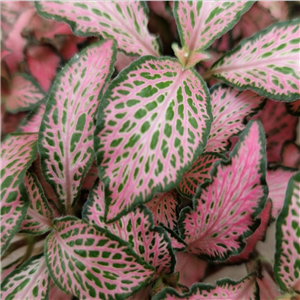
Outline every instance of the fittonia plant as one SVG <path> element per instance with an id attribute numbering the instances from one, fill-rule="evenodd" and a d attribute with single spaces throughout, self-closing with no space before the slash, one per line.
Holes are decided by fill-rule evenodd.
<path id="1" fill-rule="evenodd" d="M 33 109 L 21 123 L 16 133 L 8 134 L 2 142 L 1 155 L 1 251 L 5 264 L 2 274 L 1 299 L 169 299 L 265 299 L 266 295 L 283 299 L 300 299 L 300 230 L 299 226 L 300 196 L 299 149 L 294 142 L 300 98 L 300 19 L 295 19 L 274 24 L 241 41 L 225 53 L 217 52 L 221 41 L 235 42 L 234 35 L 251 15 L 252 8 L 282 19 L 284 15 L 278 13 L 278 8 L 288 9 L 283 3 L 270 5 L 241 2 L 184 1 L 159 3 L 159 9 L 150 13 L 146 2 L 41 2 L 28 6 L 26 14 L 21 14 L 19 5 L 3 5 L 3 65 L 9 56 L 22 50 L 6 49 L 11 44 L 12 32 L 23 33 L 20 40 L 35 34 L 35 43 L 24 52 L 28 63 L 27 74 L 15 72 L 17 65 L 8 60 L 7 88 L 3 93 L 4 109 L 12 113 Z M 172 50 L 165 35 L 159 29 L 162 41 L 149 32 L 152 18 L 159 21 L 158 15 L 167 16 L 168 24 L 176 24 L 178 33 L 171 31 L 175 57 L 162 56 Z M 257 241 L 263 241 L 268 227 L 274 221 L 276 225 L 276 254 L 271 261 L 261 255 L 256 247 Z M 247 263 L 247 274 L 234 279 L 224 278 L 214 282 L 205 281 L 207 277 L 225 265 Z M 66 47 L 55 40 L 59 34 L 86 41 L 79 53 L 74 47 L 64 50 L 59 58 L 53 48 Z M 26 249 L 24 255 L 16 257 L 16 250 Z M 61 68 L 52 84 L 52 79 L 59 64 Z M 66 64 L 60 63 L 76 53 Z M 38 55 L 45 52 L 45 61 Z M 52 43 L 51 49 L 42 42 Z M 39 29 L 37 24 L 44 24 L 43 30 Z M 50 33 L 52 26 L 57 35 Z"/>

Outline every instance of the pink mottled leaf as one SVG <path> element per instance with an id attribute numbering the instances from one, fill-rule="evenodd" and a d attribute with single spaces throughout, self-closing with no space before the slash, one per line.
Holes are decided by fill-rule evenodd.
<path id="1" fill-rule="evenodd" d="M 197 283 L 193 285 L 189 293 L 186 293 L 182 295 L 178 294 L 174 289 L 168 288 L 162 291 L 153 298 L 153 300 L 179 300 L 177 299 L 194 300 L 206 299 L 213 300 L 227 299 L 234 300 L 258 300 L 259 291 L 256 283 L 255 276 L 249 275 L 237 282 L 231 280 L 227 278 L 216 281 L 216 286 L 211 285 L 203 283 Z"/>
<path id="2" fill-rule="evenodd" d="M 259 6 L 260 6 L 270 11 L 270 14 L 276 19 L 280 21 L 284 21 L 288 19 L 288 12 L 289 14 L 288 8 L 288 4 L 285 2 L 287 1 L 258 1 Z"/>
<path id="3" fill-rule="evenodd" d="M 173 250 L 178 251 L 183 251 L 187 246 L 184 241 L 180 238 L 178 234 L 177 234 L 171 229 L 163 225 L 160 225 L 165 229 L 165 233 L 167 234 L 169 240 L 170 240 Z"/>
<path id="4" fill-rule="evenodd" d="M 217 153 L 203 153 L 193 164 L 190 170 L 184 174 L 177 188 L 180 193 L 185 196 L 190 198 L 194 196 L 199 185 L 207 181 L 211 178 L 210 173 L 215 162 L 225 158 L 224 156 Z"/>
<path id="5" fill-rule="evenodd" d="M 168 192 L 155 195 L 153 199 L 145 205 L 151 212 L 153 216 L 155 226 L 156 225 L 162 224 L 171 229 L 175 229 L 177 224 L 177 214 L 176 210 L 178 205 L 177 193 L 173 190 Z"/>
<path id="6" fill-rule="evenodd" d="M 205 147 L 205 152 L 223 152 L 227 150 L 229 145 L 229 138 L 233 135 L 239 134 L 245 127 L 245 121 L 246 117 L 253 115 L 262 105 L 265 99 L 249 90 L 241 92 L 229 87 L 219 85 L 212 89 L 211 99 L 212 101 L 212 107 L 213 121 L 208 141 Z"/>
<path id="7" fill-rule="evenodd" d="M 45 249 L 45 255 L 47 266 L 53 280 L 61 289 L 67 293 L 71 293 L 81 299 L 124 299 L 144 286 L 150 279 L 154 272 L 152 267 L 144 262 L 139 256 L 138 257 L 127 243 L 113 235 L 103 228 L 95 228 L 74 217 L 67 216 L 67 217 L 53 220 L 56 231 L 51 233 L 47 238 Z"/>
<path id="8" fill-rule="evenodd" d="M 48 272 L 43 254 L 41 254 L 31 258 L 8 275 L 4 280 L 1 285 L 1 299 L 11 300 L 16 299 L 21 299 L 28 300 L 37 299 L 44 300 L 48 299 L 48 293 L 50 277 Z"/>
<path id="9" fill-rule="evenodd" d="M 300 70 L 298 67 L 299 57 L 299 49 L 300 45 L 299 40 L 300 29 L 299 24 L 299 18 L 289 22 L 277 23 L 258 33 L 248 39 L 243 40 L 238 47 L 221 57 L 211 68 L 210 74 L 229 85 L 240 90 L 250 89 L 265 97 L 276 100 L 287 102 L 291 102 L 300 98 L 299 86 Z"/>
<path id="10" fill-rule="evenodd" d="M 265 181 L 266 158 L 265 155 L 265 140 L 262 125 L 258 122 L 252 121 L 247 126 L 231 154 L 229 160 L 215 164 L 211 173 L 213 181 L 204 183 L 198 191 L 194 198 L 194 211 L 189 207 L 182 210 L 180 216 L 178 225 L 181 236 L 188 245 L 186 252 L 205 257 L 210 260 L 222 261 L 227 259 L 231 255 L 237 255 L 243 250 L 244 246 L 243 239 L 252 234 L 259 224 L 257 217 L 261 211 L 267 196 L 267 187 Z"/>
<path id="11" fill-rule="evenodd" d="M 42 188 L 37 178 L 34 174 L 27 172 L 25 179 L 25 186 L 26 186 L 30 202 L 30 204 L 27 210 L 27 214 L 21 225 L 21 231 L 25 233 L 34 234 L 42 234 L 52 229 L 52 225 L 53 213 L 49 205 L 45 196 Z"/>
<path id="12" fill-rule="evenodd" d="M 158 57 L 160 51 L 160 46 L 158 40 L 148 32 L 147 26 L 148 22 L 148 11 L 146 5 L 140 1 L 132 2 L 112 2 L 108 1 L 102 2 L 90 2 L 88 3 L 56 1 L 58 2 L 46 2 L 38 1 L 36 6 L 39 13 L 44 17 L 50 19 L 54 19 L 58 21 L 63 21 L 69 24 L 76 35 L 83 36 L 91 36 L 100 35 L 105 38 L 116 38 L 119 49 L 130 55 L 145 55 L 150 54 Z"/>
<path id="13" fill-rule="evenodd" d="M 119 72 L 125 68 L 130 65 L 130 63 L 137 59 L 139 57 L 134 57 L 125 55 L 125 54 L 118 50 L 117 57 L 115 65 L 116 70 Z"/>
<path id="14" fill-rule="evenodd" d="M 47 102 L 44 116 L 41 125 L 39 135 L 39 147 L 41 154 L 43 173 L 47 181 L 51 184 L 57 195 L 64 210 L 68 210 L 77 200 L 83 178 L 91 166 L 93 157 L 93 147 L 94 117 L 96 113 L 102 91 L 108 81 L 112 71 L 112 66 L 115 60 L 115 42 L 111 40 L 104 40 L 86 48 L 71 60 L 64 68 L 56 79 L 51 90 L 49 98 Z"/>
<path id="15" fill-rule="evenodd" d="M 274 274 L 277 282 L 281 290 L 288 292 L 289 290 L 293 290 L 299 293 L 300 291 L 300 229 L 299 221 L 300 215 L 300 172 L 299 172 L 291 178 L 288 185 L 283 208 L 276 221 L 276 248 L 274 270 Z"/>
<path id="16" fill-rule="evenodd" d="M 300 100 L 298 100 L 290 103 L 286 103 L 286 107 L 288 112 L 293 115 L 296 116 L 300 116 Z"/>
<path id="17" fill-rule="evenodd" d="M 300 148 L 299 146 L 292 142 L 287 142 L 289 143 L 285 143 L 282 149 L 281 158 L 282 156 L 282 165 L 289 167 L 294 168 L 300 169 Z"/>
<path id="18" fill-rule="evenodd" d="M 105 215 L 106 221 L 113 221 L 133 209 L 135 205 L 147 202 L 152 199 L 155 193 L 172 189 L 178 183 L 184 171 L 189 168 L 194 159 L 201 153 L 206 142 L 211 117 L 209 95 L 205 83 L 193 69 L 183 70 L 180 64 L 175 60 L 168 58 L 157 59 L 149 56 L 144 56 L 133 63 L 119 74 L 111 83 L 104 96 L 105 100 L 100 105 L 101 110 L 95 134 L 95 149 L 97 156 L 97 162 L 100 167 L 100 177 L 106 185 L 107 193 Z"/>
<path id="19" fill-rule="evenodd" d="M 2 143 L 1 148 L 1 230 L 1 254 L 5 251 L 8 246 L 10 241 L 17 231 L 18 231 L 22 221 L 26 215 L 28 204 L 28 200 L 26 190 L 23 182 L 26 171 L 30 166 L 32 162 L 36 157 L 36 146 L 37 134 L 13 134 L 8 136 Z"/>
<path id="20" fill-rule="evenodd" d="M 159 227 L 154 227 L 152 217 L 149 211 L 143 207 L 139 207 L 134 210 L 113 223 L 106 224 L 104 221 L 104 201 L 105 197 L 104 184 L 98 181 L 90 192 L 88 200 L 83 210 L 83 218 L 92 225 L 96 225 L 100 227 L 108 230 L 115 235 L 130 243 L 135 252 L 145 261 L 156 268 L 156 274 L 165 274 L 172 273 L 175 262 L 175 258 L 172 250 L 171 243 L 163 229 Z"/>
<path id="21" fill-rule="evenodd" d="M 249 1 L 245 2 L 238 1 L 232 2 L 219 2 L 197 1 L 176 1 L 174 4 L 174 13 L 182 45 L 187 54 L 186 56 L 187 60 L 183 65 L 188 65 L 190 61 L 194 61 L 195 60 L 194 56 L 198 56 L 199 61 L 200 59 L 199 52 L 207 48 L 212 44 L 214 40 L 218 38 L 233 27 L 235 23 L 237 23 L 241 15 L 249 9 L 253 3 Z M 206 58 L 205 54 L 202 58 Z"/>
<path id="22" fill-rule="evenodd" d="M 39 86 L 32 78 L 27 75 L 23 74 L 17 74 L 12 77 L 9 93 L 3 97 L 3 99 L 5 106 L 8 111 L 16 113 L 16 112 L 29 110 L 40 101 L 44 98 L 44 94 Z"/>

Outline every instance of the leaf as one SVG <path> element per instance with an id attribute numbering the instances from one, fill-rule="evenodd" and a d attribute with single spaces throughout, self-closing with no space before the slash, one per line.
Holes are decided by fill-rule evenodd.
<path id="1" fill-rule="evenodd" d="M 162 228 L 154 226 L 151 214 L 145 207 L 139 207 L 134 210 L 113 223 L 106 224 L 104 220 L 104 201 L 105 197 L 104 184 L 98 180 L 90 192 L 88 199 L 83 209 L 82 215 L 84 220 L 90 224 L 106 229 L 116 236 L 121 238 L 130 244 L 137 255 L 152 266 L 156 268 L 156 274 L 165 274 L 172 273 L 175 263 L 175 257 L 172 250 L 171 244 L 166 234 Z"/>
<path id="2" fill-rule="evenodd" d="M 39 149 L 41 153 L 41 158 L 43 162 L 42 167 L 43 173 L 47 181 L 51 184 L 57 195 L 64 210 L 68 210 L 76 201 L 79 195 L 81 184 L 84 177 L 91 165 L 93 157 L 93 140 L 94 124 L 93 120 L 98 106 L 101 93 L 109 78 L 112 72 L 112 66 L 115 60 L 115 42 L 111 40 L 105 40 L 99 43 L 96 43 L 84 49 L 68 63 L 60 73 L 56 79 L 51 90 L 46 106 L 45 113 L 41 125 L 39 135 Z"/>
<path id="3" fill-rule="evenodd" d="M 281 290 L 287 292 L 291 289 L 299 293 L 300 291 L 300 261 L 299 257 L 300 253 L 300 229 L 299 220 L 300 216 L 299 212 L 300 210 L 300 172 L 299 172 L 291 178 L 288 185 L 283 208 L 276 221 L 276 246 L 274 270 L 275 278 Z"/>
<path id="4" fill-rule="evenodd" d="M 74 217 L 69 216 L 53 220 L 56 228 L 56 232 L 52 232 L 47 238 L 45 248 L 45 253 L 46 263 L 53 281 L 66 293 L 71 293 L 81 299 L 124 299 L 144 286 L 152 276 L 154 272 L 152 267 L 146 263 L 134 253 L 127 243 L 116 237 L 103 228 L 96 228 L 89 226 L 82 221 Z"/>
<path id="5" fill-rule="evenodd" d="M 129 68 L 124 69 L 111 83 L 104 96 L 105 101 L 100 104 L 100 113 L 95 134 L 95 150 L 97 157 L 97 162 L 100 167 L 100 178 L 106 184 L 107 195 L 105 211 L 105 217 L 108 222 L 113 221 L 125 214 L 139 204 L 148 202 L 156 193 L 169 190 L 178 183 L 183 173 L 188 169 L 195 158 L 202 152 L 209 129 L 211 118 L 209 96 L 205 83 L 194 70 L 183 70 L 177 61 L 169 58 L 157 59 L 149 56 L 145 56 L 132 63 Z"/>
<path id="6" fill-rule="evenodd" d="M 27 214 L 21 225 L 21 232 L 32 234 L 42 234 L 51 230 L 52 226 L 53 213 L 49 205 L 45 196 L 42 188 L 37 178 L 34 174 L 27 172 L 25 179 L 25 184 L 29 196 L 30 204 L 27 210 Z"/>
<path id="7" fill-rule="evenodd" d="M 264 102 L 264 98 L 250 91 L 246 91 L 240 92 L 232 88 L 220 85 L 211 88 L 211 93 L 212 107 L 213 121 L 209 137 L 205 149 L 206 152 L 223 152 L 229 149 L 229 139 L 231 136 L 239 134 L 245 127 L 245 123 L 246 117 L 251 116 L 259 110 Z"/>
<path id="8" fill-rule="evenodd" d="M 22 221 L 26 215 L 28 204 L 28 200 L 26 190 L 23 183 L 26 171 L 29 167 L 36 156 L 36 146 L 37 134 L 13 134 L 6 137 L 1 146 L 1 180 L 0 178 L 1 187 L 1 255 L 6 250 L 12 238 L 18 231 Z"/>
<path id="9" fill-rule="evenodd" d="M 84 36 L 94 36 L 100 35 L 104 38 L 113 38 L 117 40 L 118 48 L 128 55 L 145 55 L 150 54 L 158 57 L 160 53 L 160 48 L 159 41 L 149 33 L 147 28 L 148 20 L 148 10 L 144 3 L 140 2 L 94 2 L 87 3 L 58 1 L 54 2 L 47 2 L 37 1 L 36 7 L 40 15 L 46 18 L 65 22 L 71 26 L 75 35 Z"/>
<path id="10" fill-rule="evenodd" d="M 4 280 L 1 286 L 1 299 L 9 300 L 18 299 L 30 300 L 35 299 L 45 300 L 48 299 L 49 285 L 50 278 L 48 272 L 43 254 L 39 254 L 31 258 L 23 264 L 8 275 Z"/>
<path id="11" fill-rule="evenodd" d="M 73 298 L 73 296 L 69 294 L 64 293 L 59 287 L 55 285 L 53 281 L 51 279 L 49 286 L 50 284 L 49 295 L 49 300 L 72 300 Z"/>
<path id="12" fill-rule="evenodd" d="M 248 39 L 243 40 L 236 48 L 223 56 L 211 67 L 210 74 L 214 77 L 239 90 L 250 89 L 262 96 L 276 100 L 286 102 L 291 102 L 300 98 L 299 87 L 299 80 L 300 78 L 298 65 L 299 57 L 299 36 L 300 32 L 299 25 L 299 18 L 289 22 L 277 23 L 258 33 Z"/>
<path id="13" fill-rule="evenodd" d="M 247 126 L 234 149 L 231 153 L 228 161 L 217 162 L 214 167 L 211 173 L 213 181 L 204 183 L 198 190 L 194 198 L 194 211 L 189 207 L 182 210 L 180 214 L 178 225 L 181 236 L 189 246 L 185 251 L 192 253 L 213 261 L 224 261 L 231 255 L 237 255 L 243 250 L 244 246 L 243 240 L 252 234 L 259 224 L 257 217 L 264 206 L 267 195 L 267 187 L 265 181 L 266 164 L 265 153 L 265 140 L 262 125 L 258 122 L 251 121 Z"/>
<path id="14" fill-rule="evenodd" d="M 154 196 L 154 197 L 151 201 L 144 205 L 151 211 L 151 212 L 153 216 L 155 226 L 156 225 L 162 224 L 171 229 L 175 229 L 177 225 L 177 214 L 176 210 L 178 205 L 178 200 L 176 191 L 172 190 L 171 191 L 164 193 L 160 193 Z"/>
<path id="15" fill-rule="evenodd" d="M 82 190 L 90 190 L 93 186 L 95 182 L 98 177 L 98 171 L 97 166 L 95 161 L 93 161 L 93 162 L 83 181 L 82 186 Z"/>
<path id="16" fill-rule="evenodd" d="M 288 7 L 288 3 L 287 3 L 284 1 L 271 1 L 273 2 L 267 1 L 258 1 L 258 4 L 268 10 L 269 10 L 271 15 L 276 19 L 280 21 L 284 21 L 288 19 L 288 13 L 289 15 Z"/>
<path id="17" fill-rule="evenodd" d="M 13 77 L 11 82 L 9 94 L 3 97 L 3 101 L 4 101 L 6 109 L 10 112 L 15 113 L 17 112 L 29 110 L 40 101 L 44 98 L 44 94 L 36 82 L 32 78 L 27 75 L 23 74 L 15 74 Z"/>
<path id="18" fill-rule="evenodd" d="M 282 149 L 282 154 L 281 152 L 282 160 L 282 165 L 293 168 L 297 168 L 300 169 L 300 147 L 294 143 L 292 142 L 287 142 L 289 143 L 285 143 Z"/>
<path id="19" fill-rule="evenodd" d="M 227 278 L 216 281 L 216 286 L 211 285 L 203 283 L 197 283 L 193 285 L 189 293 L 183 295 L 179 295 L 176 291 L 170 288 L 165 289 L 154 297 L 153 300 L 175 300 L 179 299 L 192 300 L 199 300 L 205 298 L 211 300 L 215 299 L 216 300 L 224 299 L 237 300 L 258 300 L 259 291 L 254 276 L 249 275 L 237 282 Z"/>
<path id="20" fill-rule="evenodd" d="M 293 115 L 296 116 L 300 116 L 300 100 L 298 100 L 290 103 L 286 103 L 286 107 L 288 112 Z"/>
<path id="21" fill-rule="evenodd" d="M 217 153 L 203 153 L 193 164 L 190 170 L 184 174 L 177 188 L 180 193 L 185 196 L 190 198 L 194 196 L 199 185 L 207 181 L 211 178 L 210 173 L 215 162 L 225 158 L 224 156 Z"/>
<path id="22" fill-rule="evenodd" d="M 176 21 L 182 46 L 187 50 L 188 61 L 194 60 L 193 56 L 198 55 L 199 52 L 207 48 L 212 44 L 214 40 L 218 38 L 233 27 L 235 23 L 237 23 L 243 13 L 244 13 L 250 8 L 253 3 L 249 1 L 245 2 L 236 1 L 234 2 L 223 2 L 187 1 L 176 1 L 174 4 L 174 14 Z"/>

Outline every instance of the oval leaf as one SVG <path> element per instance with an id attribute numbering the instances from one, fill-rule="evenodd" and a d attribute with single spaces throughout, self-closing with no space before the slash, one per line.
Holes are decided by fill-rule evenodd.
<path id="1" fill-rule="evenodd" d="M 148 24 L 148 10 L 144 3 L 138 1 L 132 2 L 91 2 L 87 3 L 58 1 L 54 2 L 46 2 L 38 1 L 36 5 L 38 12 L 44 17 L 66 22 L 71 26 L 74 33 L 81 36 L 91 36 L 100 35 L 105 38 L 114 38 L 117 40 L 119 49 L 130 55 L 151 55 L 158 56 L 160 51 L 160 46 L 158 40 L 148 32 L 147 26 Z"/>
<path id="2" fill-rule="evenodd" d="M 106 40 L 86 48 L 69 62 L 58 76 L 52 88 L 47 102 L 44 116 L 41 125 L 39 135 L 39 148 L 41 153 L 42 169 L 45 177 L 52 186 L 61 202 L 63 209 L 67 210 L 76 202 L 80 189 L 83 178 L 89 169 L 91 165 L 93 157 L 93 141 L 92 137 L 94 130 L 94 118 L 99 102 L 99 95 L 107 82 L 111 74 L 116 53 L 115 48 L 115 43 L 111 40 Z"/>
<path id="3" fill-rule="evenodd" d="M 105 218 L 109 221 L 113 221 L 133 209 L 135 205 L 147 202 L 152 199 L 155 193 L 168 190 L 175 186 L 184 172 L 202 151 L 205 144 L 210 125 L 211 115 L 209 97 L 205 83 L 194 70 L 182 70 L 181 66 L 177 61 L 167 58 L 157 59 L 149 56 L 145 56 L 132 63 L 130 67 L 124 70 L 113 80 L 104 96 L 104 100 L 101 105 L 101 111 L 95 135 L 95 149 L 97 156 L 97 161 L 100 166 L 100 177 L 106 185 L 107 192 Z"/>
<path id="4" fill-rule="evenodd" d="M 80 299 L 124 299 L 145 285 L 152 276 L 154 272 L 151 266 L 147 264 L 134 253 L 127 243 L 111 234 L 107 230 L 100 228 L 96 229 L 86 224 L 80 220 L 74 217 L 64 217 L 53 221 L 57 231 L 52 233 L 47 237 L 45 248 L 45 256 L 48 269 L 54 282 L 65 292 L 74 294 Z"/>
<path id="5" fill-rule="evenodd" d="M 212 171 L 212 182 L 207 182 L 201 186 L 194 198 L 195 212 L 188 207 L 181 211 L 179 222 L 179 230 L 184 241 L 189 245 L 186 251 L 205 257 L 210 260 L 222 261 L 226 259 L 231 255 L 237 255 L 243 250 L 244 244 L 243 239 L 252 234 L 259 224 L 257 217 L 263 208 L 267 194 L 267 187 L 265 181 L 265 171 L 266 167 L 265 150 L 265 139 L 261 124 L 258 122 L 252 122 L 248 124 L 239 141 L 230 155 L 230 160 L 224 162 L 216 163 Z"/>
<path id="6" fill-rule="evenodd" d="M 10 241 L 16 232 L 18 231 L 22 221 L 26 215 L 28 204 L 28 200 L 26 190 L 23 183 L 26 171 L 36 157 L 36 146 L 37 134 L 13 134 L 8 136 L 2 143 L 1 148 L 1 177 L 0 181 L 1 189 L 1 251 L 2 254 L 8 246 Z"/>
<path id="7" fill-rule="evenodd" d="M 276 100 L 287 102 L 295 101 L 300 98 L 299 85 L 300 76 L 299 61 L 299 50 L 300 46 L 299 37 L 300 33 L 299 18 L 292 21 L 275 24 L 247 39 L 242 41 L 237 48 L 221 57 L 212 67 L 210 73 L 216 78 L 221 80 L 227 84 L 233 86 L 239 90 L 250 89 L 263 96 Z"/>

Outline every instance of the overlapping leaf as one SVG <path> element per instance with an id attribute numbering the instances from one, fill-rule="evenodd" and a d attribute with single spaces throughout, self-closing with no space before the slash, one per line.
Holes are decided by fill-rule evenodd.
<path id="1" fill-rule="evenodd" d="M 289 18 L 288 17 L 289 12 L 288 5 L 286 2 L 287 1 L 258 1 L 258 4 L 268 10 L 269 10 L 271 15 L 276 19 L 280 21 L 284 21 Z"/>
<path id="2" fill-rule="evenodd" d="M 19 228 L 24 217 L 25 217 L 28 204 L 28 200 L 26 191 L 23 182 L 26 171 L 29 167 L 36 156 L 36 146 L 37 134 L 14 134 L 9 136 L 2 142 L 1 149 L 1 228 L 1 254 L 5 251 L 8 246 L 10 241 Z"/>
<path id="3" fill-rule="evenodd" d="M 159 56 L 160 48 L 158 40 L 148 32 L 147 26 L 148 22 L 148 13 L 147 8 L 144 3 L 138 1 L 132 2 L 112 2 L 108 1 L 102 2 L 88 2 L 90 3 L 57 1 L 55 2 L 45 2 L 39 1 L 36 6 L 40 14 L 44 17 L 66 22 L 71 26 L 75 34 L 82 36 L 91 36 L 100 35 L 105 38 L 114 38 L 117 40 L 119 49 L 130 55 L 145 55 L 150 54 L 155 56 Z"/>
<path id="4" fill-rule="evenodd" d="M 277 282 L 281 290 L 288 292 L 291 289 L 299 293 L 300 291 L 300 226 L 299 222 L 300 214 L 300 172 L 296 174 L 289 181 L 284 203 L 284 206 L 276 222 L 276 248 L 274 270 L 274 274 Z"/>
<path id="5" fill-rule="evenodd" d="M 113 223 L 107 224 L 104 221 L 104 198 L 105 200 L 104 184 L 98 180 L 90 192 L 89 198 L 83 210 L 83 218 L 92 225 L 96 225 L 100 227 L 108 230 L 115 235 L 130 243 L 135 252 L 145 261 L 156 268 L 157 274 L 167 274 L 172 272 L 175 263 L 175 259 L 170 242 L 166 234 L 162 228 L 154 227 L 151 214 L 143 207 L 139 207 L 134 210 Z"/>
<path id="6" fill-rule="evenodd" d="M 247 126 L 238 143 L 230 155 L 230 160 L 220 163 L 216 163 L 212 172 L 212 181 L 202 185 L 194 198 L 195 211 L 188 207 L 181 211 L 179 222 L 179 230 L 185 242 L 189 245 L 186 251 L 198 255 L 203 256 L 211 260 L 223 261 L 230 255 L 234 255 L 238 254 L 242 251 L 244 244 L 243 239 L 251 235 L 259 223 L 257 217 L 263 208 L 267 193 L 267 187 L 265 181 L 265 170 L 266 166 L 265 147 L 265 140 L 261 123 L 252 121 Z"/>
<path id="7" fill-rule="evenodd" d="M 300 100 L 298 100 L 290 103 L 286 103 L 286 107 L 288 112 L 293 115 L 298 116 L 300 116 Z"/>
<path id="8" fill-rule="evenodd" d="M 39 147 L 43 163 L 42 167 L 44 175 L 54 189 L 61 203 L 62 207 L 66 210 L 72 206 L 77 199 L 82 181 L 92 162 L 93 156 L 93 146 L 94 118 L 99 102 L 99 96 L 108 80 L 112 72 L 112 66 L 115 60 L 115 43 L 111 40 L 105 40 L 84 49 L 79 55 L 74 57 L 58 76 L 51 90 L 40 129 L 39 136 Z"/>
<path id="9" fill-rule="evenodd" d="M 249 1 L 247 2 L 236 1 L 226 2 L 191 1 L 179 1 L 174 3 L 174 13 L 182 45 L 187 52 L 187 61 L 194 60 L 194 56 L 199 56 L 199 52 L 207 48 L 212 44 L 214 40 L 218 38 L 233 27 L 235 23 L 239 20 L 240 16 L 250 8 L 253 3 Z"/>
<path id="10" fill-rule="evenodd" d="M 106 185 L 107 193 L 105 217 L 108 221 L 112 221 L 133 209 L 135 205 L 151 200 L 155 193 L 171 189 L 179 181 L 182 174 L 202 151 L 210 127 L 211 115 L 209 97 L 205 83 L 194 70 L 182 70 L 181 66 L 177 61 L 167 58 L 156 59 L 152 57 L 146 56 L 132 63 L 130 68 L 125 69 L 112 82 L 104 96 L 106 101 L 101 103 L 101 112 L 95 136 L 95 149 L 97 156 L 97 161 L 100 166 L 100 177 Z"/>
<path id="11" fill-rule="evenodd" d="M 1 299 L 9 300 L 20 299 L 28 300 L 37 299 L 44 300 L 48 299 L 48 293 L 50 277 L 48 272 L 43 254 L 41 254 L 31 258 L 26 262 L 16 269 L 6 277 L 1 285 Z"/>
<path id="12" fill-rule="evenodd" d="M 205 149 L 206 152 L 223 152 L 228 149 L 229 143 L 229 139 L 232 135 L 236 135 L 242 131 L 245 127 L 244 125 L 246 117 L 253 115 L 262 105 L 264 98 L 248 90 L 241 92 L 229 87 L 219 85 L 212 89 L 211 99 L 212 103 L 212 108 L 213 120 L 209 137 Z"/>
<path id="13" fill-rule="evenodd" d="M 300 169 L 300 147 L 294 143 L 293 142 L 289 142 L 283 145 L 281 156 L 282 158 L 282 165 L 293 168 L 297 168 Z"/>
<path id="14" fill-rule="evenodd" d="M 33 234 L 42 234 L 50 230 L 52 225 L 53 213 L 49 205 L 45 196 L 42 188 L 37 178 L 34 174 L 27 172 L 25 179 L 25 186 L 26 186 L 30 202 L 30 204 L 27 210 L 27 214 L 21 225 L 21 231 L 26 233 Z"/>
<path id="15" fill-rule="evenodd" d="M 46 103 L 42 103 L 38 105 L 37 105 L 26 117 L 21 123 L 18 129 L 19 132 L 28 133 L 34 132 L 38 133 L 40 129 L 40 127 L 45 110 L 46 105 L 44 104 Z"/>
<path id="16" fill-rule="evenodd" d="M 80 220 L 73 217 L 66 217 L 53 221 L 57 231 L 52 233 L 47 237 L 45 249 L 45 255 L 47 266 L 53 280 L 61 289 L 67 293 L 71 293 L 81 299 L 124 299 L 145 285 L 150 279 L 154 272 L 153 268 L 134 253 L 129 244 L 111 234 L 106 229 L 92 227 Z"/>
<path id="17" fill-rule="evenodd" d="M 250 89 L 265 97 L 286 102 L 294 101 L 300 98 L 299 87 L 300 71 L 298 66 L 299 58 L 299 49 L 300 45 L 299 40 L 300 29 L 299 24 L 299 18 L 289 22 L 278 23 L 269 27 L 250 38 L 241 42 L 237 48 L 221 57 L 211 68 L 210 74 L 228 84 L 240 90 Z"/>

